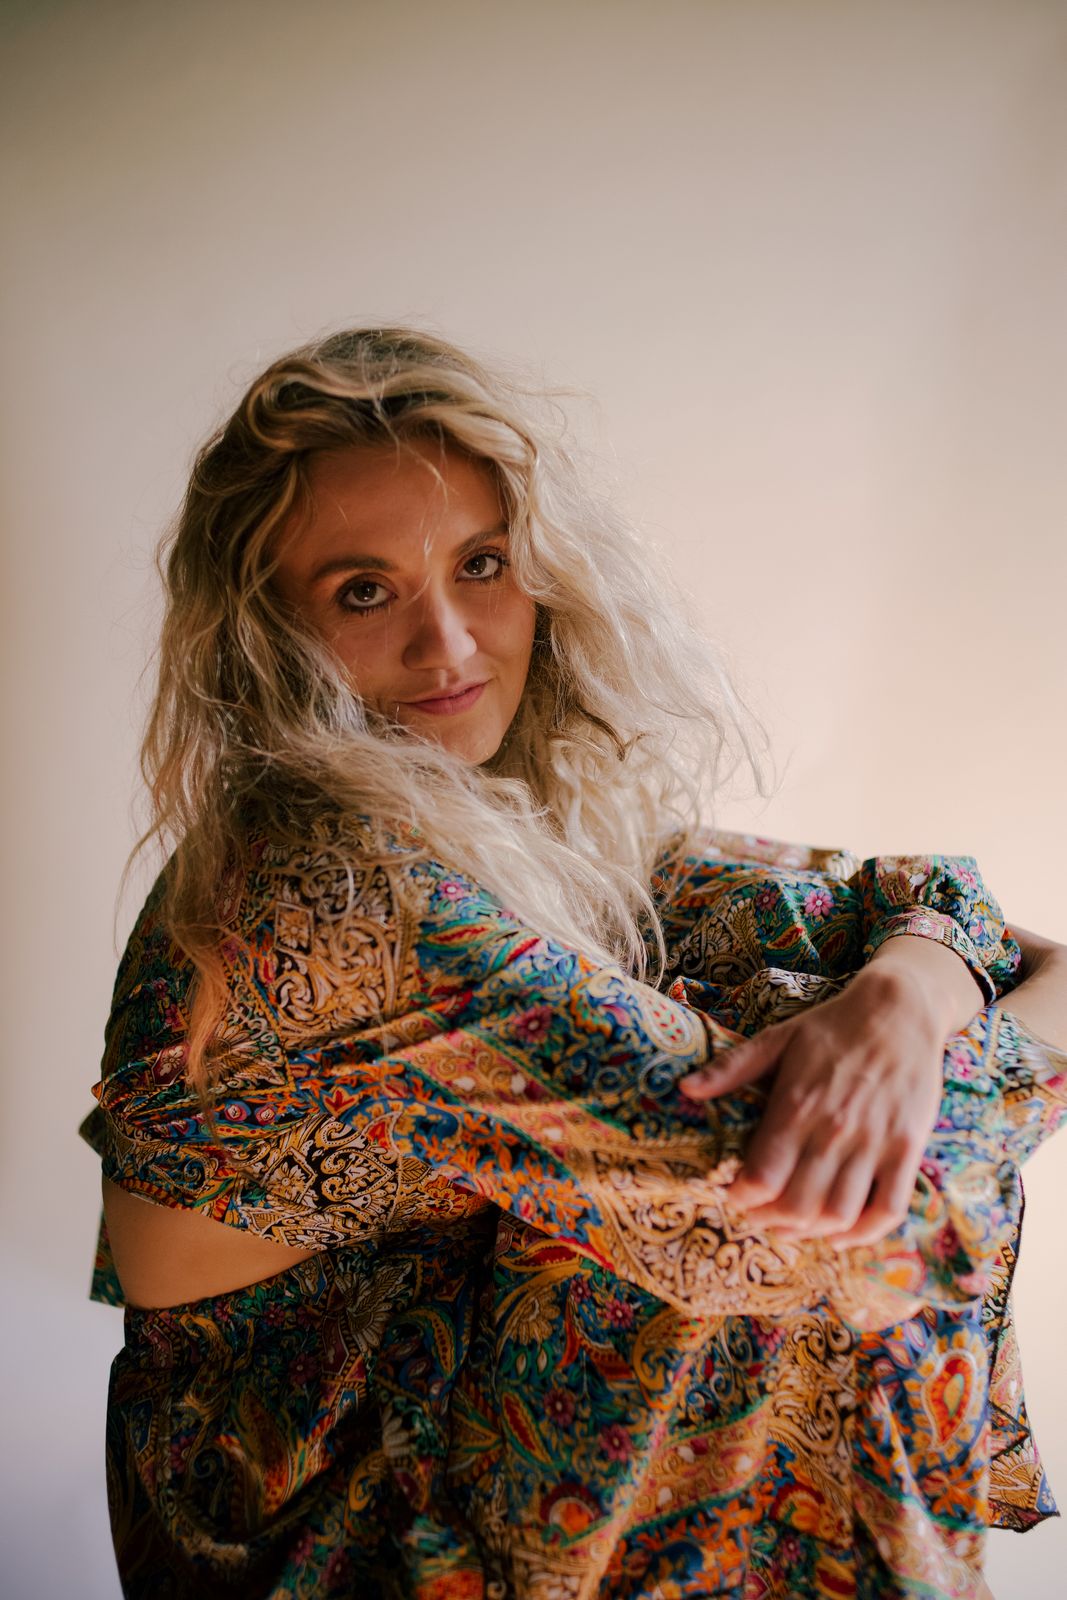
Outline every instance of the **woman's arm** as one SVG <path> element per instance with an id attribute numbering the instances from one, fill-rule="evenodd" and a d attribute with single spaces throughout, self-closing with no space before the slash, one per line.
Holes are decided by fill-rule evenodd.
<path id="1" fill-rule="evenodd" d="M 1009 1011 L 1037 1036 L 1061 1051 L 1067 1051 L 1067 946 L 1020 928 L 1012 923 L 1012 930 L 1022 950 L 1024 978 L 1009 995 L 1000 997 L 994 1004 Z"/>
<path id="2" fill-rule="evenodd" d="M 762 966 L 848 982 L 844 994 L 758 1033 L 685 1082 L 685 1090 L 698 1100 L 731 1093 L 773 1072 L 769 1102 L 730 1194 L 756 1225 L 811 1235 L 834 1235 L 837 1243 L 873 1243 L 891 1231 L 906 1213 L 924 1146 L 938 1110 L 944 1042 L 1017 978 L 1021 956 L 971 857 L 905 856 L 858 861 L 847 852 L 812 848 L 749 836 L 709 832 L 683 857 L 664 852 L 664 870 L 655 876 L 672 970 L 691 974 L 694 1004 L 715 1004 L 715 991 Z"/>
<path id="3" fill-rule="evenodd" d="M 953 1308 L 979 1296 L 1004 1220 L 998 1089 L 972 1085 L 988 1042 L 981 1029 L 959 1043 L 966 1069 L 955 1074 L 930 1179 L 900 1235 L 885 1248 L 839 1256 L 824 1243 L 769 1236 L 730 1204 L 729 1184 L 766 1101 L 758 1086 L 703 1107 L 678 1092 L 678 1078 L 739 1039 L 729 1007 L 701 1011 L 524 927 L 475 882 L 437 862 L 368 861 L 357 904 L 340 916 L 344 886 L 319 860 L 260 868 L 249 877 L 226 949 L 233 998 L 214 1128 L 207 1126 L 181 1072 L 185 987 L 165 927 L 146 915 L 132 937 L 109 1024 L 104 1078 L 96 1090 L 109 1128 L 104 1173 L 133 1192 L 164 1197 L 293 1246 L 345 1244 L 411 1226 L 450 1226 L 467 1203 L 489 1201 L 694 1316 L 733 1312 L 775 1317 L 827 1297 L 858 1327 L 889 1326 L 919 1300 Z M 788 993 L 805 1008 L 837 986 L 833 979 L 791 972 Z M 768 977 L 758 954 L 742 1010 Z M 843 910 L 854 898 L 838 905 L 837 933 L 863 943 Z M 976 1213 L 972 1182 L 975 1172 L 989 1178 Z"/>

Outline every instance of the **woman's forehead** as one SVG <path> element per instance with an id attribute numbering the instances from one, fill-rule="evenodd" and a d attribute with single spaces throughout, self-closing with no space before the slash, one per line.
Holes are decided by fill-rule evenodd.
<path id="1" fill-rule="evenodd" d="M 429 440 L 399 452 L 392 446 L 358 446 L 318 453 L 307 468 L 307 504 L 278 541 L 280 564 L 300 566 L 309 577 L 326 563 L 333 569 L 342 559 L 356 558 L 387 571 L 397 558 L 412 558 L 419 553 L 450 556 L 454 547 L 475 537 L 506 534 L 507 525 L 495 476 L 489 464 Z"/>
<path id="2" fill-rule="evenodd" d="M 496 476 L 492 464 L 436 439 L 417 438 L 410 441 L 386 442 L 380 445 L 357 445 L 316 453 L 309 461 L 305 474 L 313 509 L 341 506 L 348 517 L 372 518 L 383 508 L 427 510 L 430 506 L 445 511 L 453 501 L 499 499 Z"/>

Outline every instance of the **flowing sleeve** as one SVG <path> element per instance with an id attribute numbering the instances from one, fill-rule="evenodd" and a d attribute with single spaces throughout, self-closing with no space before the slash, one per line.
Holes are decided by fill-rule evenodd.
<path id="1" fill-rule="evenodd" d="M 1021 951 L 971 856 L 913 855 L 874 857 L 860 861 L 848 851 L 804 846 L 748 835 L 709 830 L 683 855 L 666 845 L 653 880 L 668 945 L 668 965 L 672 976 L 692 976 L 707 981 L 740 979 L 763 967 L 837 979 L 859 969 L 886 939 L 905 934 L 934 939 L 955 950 L 970 968 L 987 1005 L 1015 986 L 1021 969 Z"/>
<path id="2" fill-rule="evenodd" d="M 334 1245 L 454 1215 L 461 1205 L 491 1202 L 689 1314 L 751 1313 L 774 1318 L 826 1299 L 855 1327 L 891 1326 L 913 1299 L 951 1307 L 974 1298 L 998 1227 L 1003 1109 L 998 1078 L 971 1072 L 997 1045 L 980 1030 L 957 1036 L 958 1083 L 907 1224 L 882 1245 L 838 1254 L 823 1240 L 798 1241 L 755 1231 L 729 1203 L 728 1186 L 766 1097 L 759 1086 L 698 1106 L 676 1088 L 679 1078 L 740 1035 L 691 1001 L 681 980 L 667 996 L 526 927 L 478 884 L 440 862 L 369 858 L 359 872 L 315 847 L 264 861 L 248 878 L 227 953 L 233 1002 L 213 1127 L 192 1102 L 181 1075 L 181 988 L 166 971 L 174 957 L 149 917 L 117 997 L 97 1100 L 109 1130 L 104 1161 L 107 1175 L 149 1198 L 205 1209 L 216 1218 L 292 1244 Z"/>

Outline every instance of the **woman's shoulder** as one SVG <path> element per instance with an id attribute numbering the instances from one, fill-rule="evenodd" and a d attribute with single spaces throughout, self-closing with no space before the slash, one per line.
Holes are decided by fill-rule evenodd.
<path id="1" fill-rule="evenodd" d="M 242 836 L 241 847 L 228 880 L 230 922 L 239 917 L 242 899 L 249 907 L 278 902 L 279 898 L 317 908 L 325 918 L 336 917 L 344 911 L 381 904 L 385 886 L 409 879 L 431 881 L 439 864 L 429 861 L 416 830 L 401 823 L 386 823 L 362 814 L 322 814 L 298 830 L 274 828 L 261 822 L 249 827 Z"/>
<path id="2" fill-rule="evenodd" d="M 359 816 L 321 818 L 296 836 L 258 826 L 245 831 L 218 881 L 214 909 L 218 951 L 229 995 L 229 1015 L 223 1029 L 284 1052 L 307 1045 L 323 1034 L 380 1024 L 433 993 L 469 984 L 473 975 L 499 961 L 501 948 L 530 933 L 474 878 L 429 854 L 412 831 Z M 108 1024 L 104 1073 L 151 1063 L 153 1080 L 183 1060 L 197 968 L 172 935 L 163 890 L 169 863 L 144 902 L 121 961 Z"/>
<path id="3" fill-rule="evenodd" d="M 247 948 L 269 958 L 263 977 L 272 992 L 283 1033 L 288 1022 L 309 1027 L 328 1013 L 334 1024 L 387 1019 L 406 1007 L 423 1005 L 431 993 L 439 1000 L 447 991 L 463 989 L 498 966 L 517 941 L 529 941 L 534 934 L 476 877 L 427 850 L 413 830 L 347 821 L 340 825 L 323 824 L 311 838 L 297 844 L 273 842 L 263 850 L 256 873 L 247 880 L 248 897 L 241 916 Z"/>
<path id="4" fill-rule="evenodd" d="M 364 816 L 324 816 L 303 830 L 299 837 L 261 829 L 249 833 L 243 854 L 223 891 L 220 919 L 235 941 L 252 951 L 267 949 L 310 954 L 317 950 L 323 959 L 342 962 L 344 949 L 365 937 L 381 946 L 404 940 L 413 916 L 425 914 L 447 869 L 427 857 L 414 834 L 398 826 L 386 826 Z"/>

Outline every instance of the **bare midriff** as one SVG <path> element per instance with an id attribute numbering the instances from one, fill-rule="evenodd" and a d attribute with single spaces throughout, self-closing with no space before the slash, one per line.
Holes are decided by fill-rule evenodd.
<path id="1" fill-rule="evenodd" d="M 235 1291 L 273 1276 L 319 1252 L 314 1248 L 287 1246 L 203 1216 L 193 1211 L 157 1204 L 132 1194 L 104 1177 L 102 1184 L 105 1219 L 115 1267 L 126 1304 L 141 1309 L 165 1308 Z"/>

